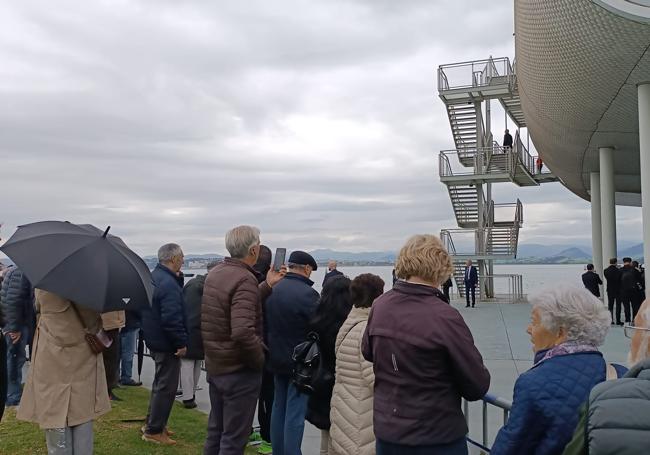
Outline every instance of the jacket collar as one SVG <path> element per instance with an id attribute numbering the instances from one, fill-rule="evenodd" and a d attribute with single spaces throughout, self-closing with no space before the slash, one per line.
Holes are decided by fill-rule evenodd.
<path id="1" fill-rule="evenodd" d="M 288 272 L 285 276 L 284 279 L 291 279 L 303 282 L 311 287 L 315 283 L 311 280 L 303 276 L 292 272 Z"/>
<path id="2" fill-rule="evenodd" d="M 240 260 L 235 258 L 229 257 L 225 257 L 224 259 L 224 263 L 228 265 L 244 268 L 257 277 L 257 276 L 254 269 Z"/>
<path id="3" fill-rule="evenodd" d="M 183 286 L 180 281 L 182 278 L 179 279 L 179 276 L 174 273 L 170 268 L 165 265 L 164 265 L 159 262 L 160 263 L 156 264 L 156 269 L 161 270 L 165 273 L 166 273 L 173 278 L 175 283 L 179 285 L 180 287 L 184 287 Z"/>
<path id="4" fill-rule="evenodd" d="M 435 296 L 443 301 L 448 303 L 448 302 L 443 293 L 439 289 L 424 285 L 421 285 L 407 282 L 402 280 L 398 280 L 393 286 L 393 290 L 401 293 L 415 295 L 424 295 Z"/>

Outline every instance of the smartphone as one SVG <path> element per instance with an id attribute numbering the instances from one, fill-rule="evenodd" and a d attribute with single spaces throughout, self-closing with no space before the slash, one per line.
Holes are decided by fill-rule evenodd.
<path id="1" fill-rule="evenodd" d="M 274 260 L 273 265 L 273 270 L 276 271 L 280 271 L 282 265 L 284 265 L 286 256 L 286 248 L 277 248 L 275 252 Z"/>

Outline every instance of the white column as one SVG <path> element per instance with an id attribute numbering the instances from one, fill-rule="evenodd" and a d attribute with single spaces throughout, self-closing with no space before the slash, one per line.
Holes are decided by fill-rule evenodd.
<path id="1" fill-rule="evenodd" d="M 592 259 L 597 273 L 604 279 L 603 272 L 602 240 L 601 209 L 600 186 L 600 177 L 599 173 L 593 172 L 590 175 L 591 207 L 592 243 Z"/>
<path id="2" fill-rule="evenodd" d="M 638 86 L 639 126 L 640 166 L 641 186 L 642 208 L 642 223 L 644 247 L 643 246 L 645 264 L 648 264 L 650 260 L 650 82 Z M 645 282 L 648 283 L 648 277 Z"/>
<path id="3" fill-rule="evenodd" d="M 600 179 L 601 201 L 602 250 L 602 261 L 608 262 L 610 258 L 617 257 L 616 236 L 616 216 L 615 197 L 614 174 L 614 149 L 610 147 L 602 147 L 599 149 L 600 161 Z"/>

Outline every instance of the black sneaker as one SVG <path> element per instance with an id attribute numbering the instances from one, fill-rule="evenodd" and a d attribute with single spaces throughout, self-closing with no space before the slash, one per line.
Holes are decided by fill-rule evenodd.
<path id="1" fill-rule="evenodd" d="M 187 409 L 193 409 L 197 407 L 197 405 L 194 399 L 190 400 L 183 400 L 183 406 Z"/>
<path id="2" fill-rule="evenodd" d="M 183 395 L 183 391 L 181 390 L 177 390 L 175 396 L 181 396 Z"/>
<path id="3" fill-rule="evenodd" d="M 129 380 L 125 381 L 121 381 L 121 384 L 125 386 L 141 386 L 142 384 L 142 382 L 133 380 L 131 377 Z"/>
<path id="4" fill-rule="evenodd" d="M 109 395 L 109 400 L 112 401 L 123 401 L 122 399 L 117 396 L 113 393 L 111 392 Z"/>

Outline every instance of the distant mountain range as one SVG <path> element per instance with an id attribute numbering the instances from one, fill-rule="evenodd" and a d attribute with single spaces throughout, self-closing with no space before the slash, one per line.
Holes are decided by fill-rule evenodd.
<path id="1" fill-rule="evenodd" d="M 547 245 L 532 243 L 519 244 L 517 259 L 499 262 L 504 263 L 537 264 L 586 263 L 592 261 L 591 254 L 591 247 L 583 245 L 561 245 L 555 244 Z M 390 265 L 394 263 L 397 253 L 390 251 L 360 252 L 356 253 L 352 252 L 337 251 L 330 249 L 318 249 L 310 252 L 319 264 L 325 264 L 329 260 L 335 260 L 342 265 Z M 213 260 L 223 258 L 223 255 L 216 253 L 209 253 L 205 254 L 187 254 L 185 258 L 187 264 L 193 263 L 198 267 Z M 619 260 L 626 255 L 643 263 L 643 243 L 623 248 L 619 247 Z M 142 257 L 149 266 L 156 265 L 157 259 L 155 255 L 149 255 Z M 10 259 L 0 257 L 0 261 L 6 265 L 11 264 Z"/>

